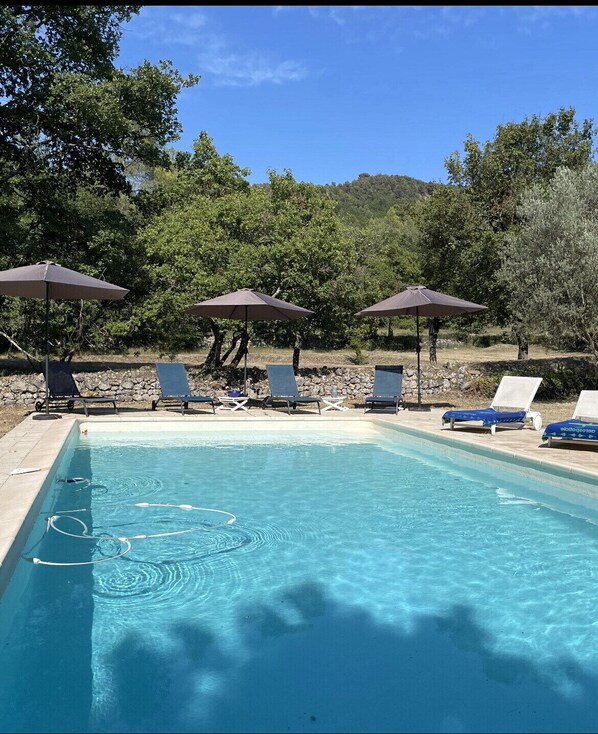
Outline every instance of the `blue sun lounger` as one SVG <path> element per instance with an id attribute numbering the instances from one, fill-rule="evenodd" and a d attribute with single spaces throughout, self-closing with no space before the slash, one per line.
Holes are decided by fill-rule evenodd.
<path id="1" fill-rule="evenodd" d="M 287 410 L 290 416 L 290 408 L 296 409 L 298 406 L 316 403 L 319 412 L 321 415 L 320 397 L 302 396 L 299 393 L 293 368 L 290 364 L 288 365 L 266 365 L 267 374 L 269 383 L 270 395 L 265 398 L 261 407 L 265 408 L 270 404 L 273 408 L 275 402 L 280 402 L 286 404 Z"/>
<path id="2" fill-rule="evenodd" d="M 189 385 L 185 367 L 182 363 L 155 363 L 157 373 L 161 392 L 159 399 L 152 401 L 152 410 L 156 410 L 157 406 L 160 401 L 180 404 L 182 414 L 188 407 L 189 403 L 200 404 L 210 404 L 215 414 L 215 402 L 213 397 L 192 394 Z"/>
<path id="3" fill-rule="evenodd" d="M 64 403 L 69 411 L 73 410 L 76 403 L 82 403 L 85 415 L 89 416 L 88 406 L 94 404 L 112 404 L 114 412 L 118 414 L 117 401 L 115 396 L 102 396 L 82 395 L 75 381 L 70 364 L 58 361 L 49 361 L 48 366 L 48 388 L 50 405 L 55 407 L 59 404 Z M 37 401 L 35 407 L 37 412 L 41 412 L 46 401 Z"/>
<path id="4" fill-rule="evenodd" d="M 399 406 L 403 401 L 402 394 L 403 366 L 376 365 L 374 369 L 374 382 L 372 390 L 372 395 L 365 398 L 365 408 L 364 412 L 371 410 L 377 405 L 384 407 L 394 407 L 396 415 L 398 412 Z"/>
<path id="5" fill-rule="evenodd" d="M 489 408 L 469 410 L 454 410 L 446 411 L 442 417 L 442 424 L 450 424 L 450 430 L 454 429 L 455 423 L 464 422 L 482 422 L 482 427 L 489 428 L 493 436 L 498 426 L 507 425 L 515 425 L 520 428 L 527 422 L 531 422 L 534 430 L 540 430 L 542 426 L 542 420 L 539 413 L 530 411 L 531 404 L 543 378 L 512 376 L 504 376 L 499 384 L 494 398 Z"/>
<path id="6" fill-rule="evenodd" d="M 548 441 L 548 447 L 554 446 L 555 438 L 557 443 L 564 442 L 570 443 L 598 444 L 598 391 L 583 390 L 580 394 L 571 419 L 559 422 L 550 423 L 546 426 L 542 439 Z"/>

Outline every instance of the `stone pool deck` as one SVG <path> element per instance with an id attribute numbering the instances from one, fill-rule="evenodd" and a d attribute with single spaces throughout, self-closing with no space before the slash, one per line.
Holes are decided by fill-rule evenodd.
<path id="1" fill-rule="evenodd" d="M 176 410 L 143 411 L 134 409 L 122 409 L 119 415 L 106 411 L 95 411 L 88 417 L 78 411 L 54 420 L 45 420 L 30 415 L 0 439 L 0 571 L 10 573 L 3 565 L 6 554 L 20 533 L 29 532 L 25 521 L 53 464 L 66 438 L 76 421 L 93 424 L 99 422 L 133 423 L 139 421 L 166 422 L 172 427 L 175 422 L 183 426 L 187 423 L 217 421 L 247 421 L 286 422 L 290 425 L 297 421 L 346 420 L 357 421 L 373 419 L 405 428 L 408 432 L 432 439 L 442 437 L 444 446 L 448 449 L 451 444 L 462 449 L 488 449 L 496 452 L 496 458 L 515 458 L 541 462 L 540 469 L 561 475 L 565 472 L 584 475 L 590 484 L 595 484 L 598 497 L 598 447 L 568 444 L 550 448 L 541 440 L 542 433 L 526 427 L 522 429 L 508 428 L 499 429 L 493 437 L 488 430 L 471 426 L 454 430 L 441 426 L 441 416 L 445 409 L 438 408 L 420 412 L 405 410 L 396 415 L 391 412 L 375 411 L 364 414 L 363 409 L 349 409 L 345 411 L 329 411 L 320 416 L 304 410 L 295 412 L 290 416 L 283 410 L 252 408 L 247 412 L 222 410 L 215 414 L 192 411 L 183 416 Z M 11 471 L 35 468 L 34 472 L 13 474 Z"/>

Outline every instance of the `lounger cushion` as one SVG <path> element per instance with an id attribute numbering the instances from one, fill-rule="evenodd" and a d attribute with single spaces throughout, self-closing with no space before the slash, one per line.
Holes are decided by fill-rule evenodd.
<path id="1" fill-rule="evenodd" d="M 370 396 L 365 398 L 365 403 L 381 403 L 396 404 L 397 401 L 400 400 L 400 396 Z"/>
<path id="2" fill-rule="evenodd" d="M 598 441 L 598 421 L 592 422 L 588 422 L 577 419 L 568 419 L 568 420 L 548 424 L 545 428 L 543 436 L 543 440 L 550 438 L 558 438 L 569 439 Z"/>
<path id="3" fill-rule="evenodd" d="M 451 410 L 444 413 L 442 417 L 442 422 L 447 423 L 452 420 L 457 421 L 482 421 L 484 426 L 490 426 L 505 423 L 516 423 L 523 422 L 526 416 L 526 411 L 497 411 L 492 408 L 483 408 L 485 409 L 463 410 Z"/>

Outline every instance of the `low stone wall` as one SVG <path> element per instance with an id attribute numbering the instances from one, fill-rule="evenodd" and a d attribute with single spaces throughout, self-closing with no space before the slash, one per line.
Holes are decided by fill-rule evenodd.
<path id="1" fill-rule="evenodd" d="M 93 372 L 74 372 L 74 378 L 82 394 L 100 396 L 113 395 L 123 402 L 150 403 L 159 396 L 159 385 L 154 367 L 149 366 L 136 369 L 112 370 Z M 320 396 L 329 394 L 333 386 L 337 388 L 339 395 L 346 395 L 349 401 L 359 402 L 372 393 L 374 368 L 369 365 L 365 366 L 330 368 L 300 368 L 297 373 L 297 382 L 300 392 L 306 395 Z M 0 378 L 0 405 L 32 405 L 45 397 L 45 384 L 42 376 L 33 374 L 17 374 Z M 462 388 L 472 378 L 466 367 L 431 367 L 427 365 L 422 370 L 421 388 L 422 396 L 431 396 Z M 243 369 L 224 368 L 217 376 L 203 374 L 198 368 L 186 367 L 192 392 L 200 394 L 217 395 L 242 386 Z M 253 368 L 248 371 L 248 392 L 251 397 L 262 398 L 269 394 L 266 371 Z M 417 374 L 415 369 L 405 368 L 403 382 L 404 394 L 408 399 L 417 395 Z"/>

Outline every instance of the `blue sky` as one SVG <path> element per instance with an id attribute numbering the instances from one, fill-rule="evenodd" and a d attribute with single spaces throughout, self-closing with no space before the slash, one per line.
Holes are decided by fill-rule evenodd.
<path id="1" fill-rule="evenodd" d="M 405 175 L 428 181 L 446 182 L 445 158 L 456 150 L 461 151 L 468 132 L 481 143 L 494 137 L 498 125 L 536 115 L 543 116 L 562 107 L 575 107 L 578 122 L 590 117 L 598 126 L 598 9 L 588 6 L 255 6 L 152 6 L 146 6 L 123 29 L 119 66 L 136 66 L 144 60 L 170 59 L 183 74 L 196 73 L 203 77 L 196 87 L 181 92 L 177 106 L 184 133 L 174 146 L 188 150 L 203 129 L 212 137 L 219 154 L 230 153 L 238 165 L 251 169 L 250 182 L 266 182 L 268 169 L 291 170 L 296 179 L 320 184 L 353 180 L 362 172 Z"/>

